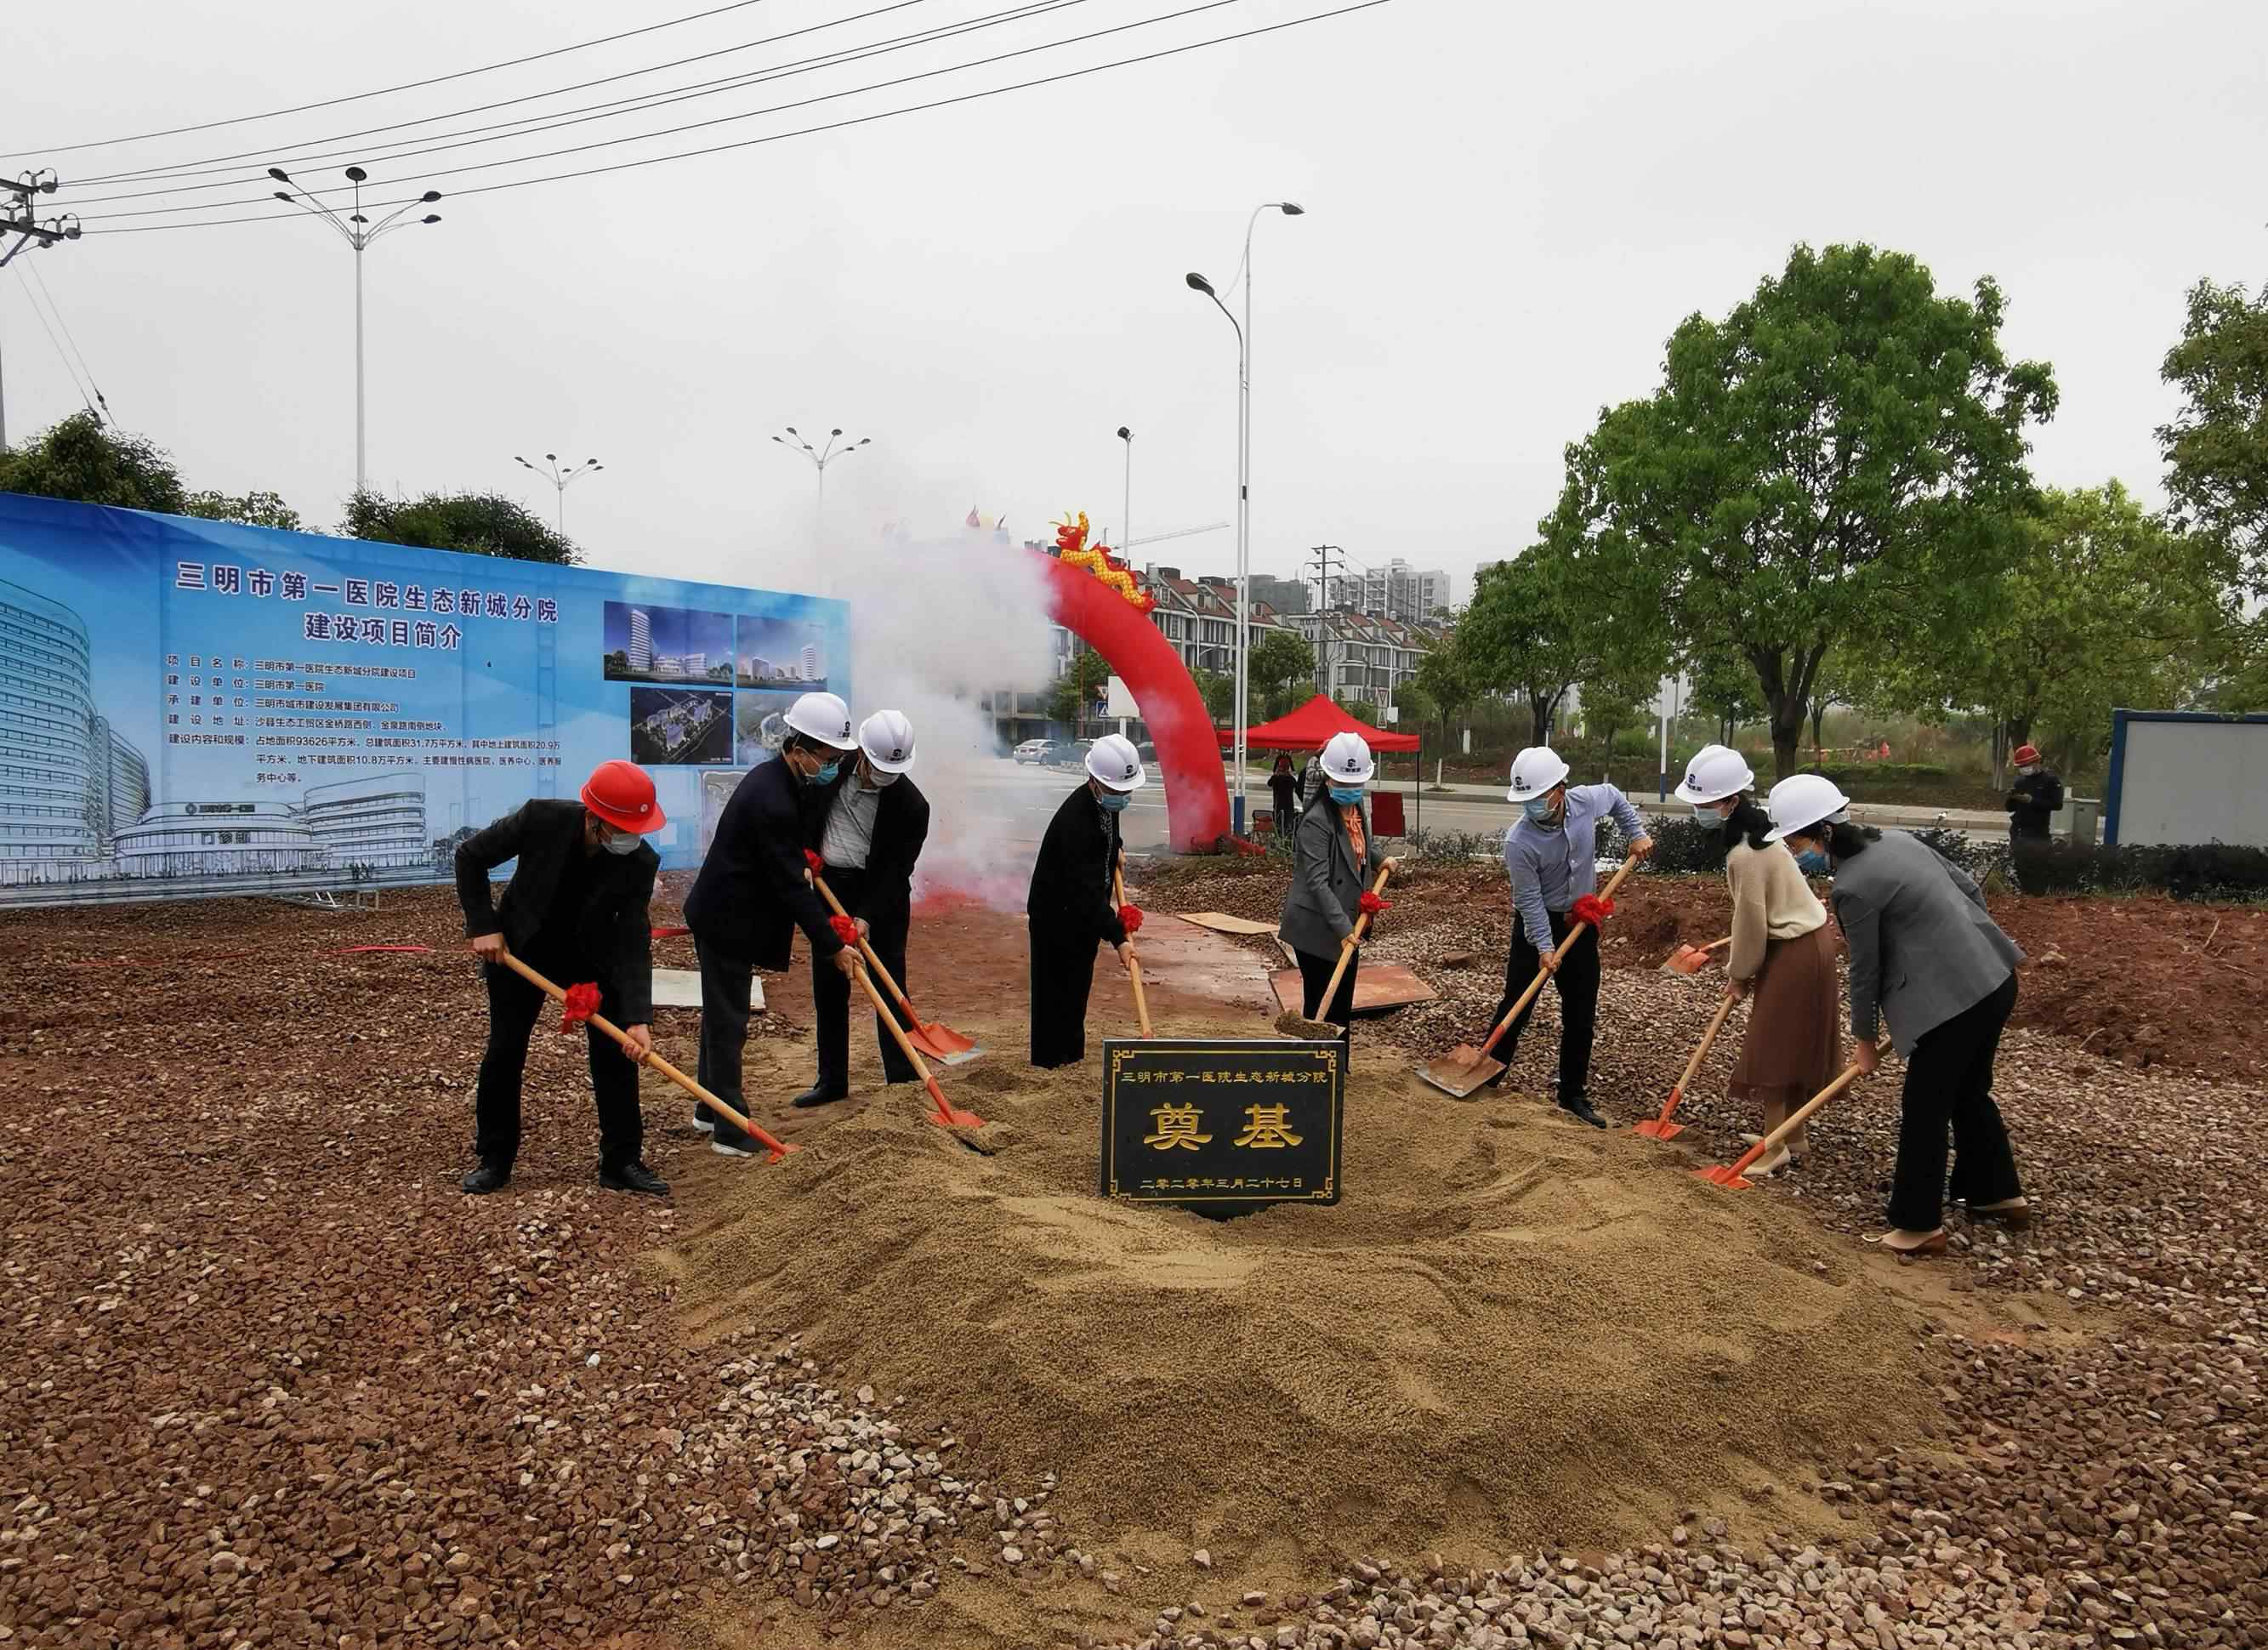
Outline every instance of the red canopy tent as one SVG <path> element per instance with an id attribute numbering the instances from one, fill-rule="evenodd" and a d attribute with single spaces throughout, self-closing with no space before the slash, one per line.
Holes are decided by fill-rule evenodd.
<path id="1" fill-rule="evenodd" d="M 1288 751 L 1321 749 L 1334 734 L 1350 732 L 1361 735 L 1375 755 L 1420 752 L 1420 736 L 1383 731 L 1356 719 L 1326 696 L 1319 694 L 1283 717 L 1247 729 L 1247 749 Z M 1373 795 L 1374 825 L 1382 836 L 1403 834 L 1400 792 L 1381 791 Z M 1233 749 L 1233 728 L 1216 728 L 1223 749 Z M 1420 762 L 1413 794 L 1422 794 L 1423 775 Z"/>
<path id="2" fill-rule="evenodd" d="M 1350 731 L 1363 737 L 1374 753 L 1414 753 L 1421 748 L 1418 735 L 1392 733 L 1371 726 L 1353 718 L 1326 696 L 1319 694 L 1285 716 L 1247 729 L 1247 748 L 1276 750 L 1320 749 L 1334 735 Z M 1220 728 L 1217 730 L 1223 748 L 1233 746 L 1233 728 Z"/>

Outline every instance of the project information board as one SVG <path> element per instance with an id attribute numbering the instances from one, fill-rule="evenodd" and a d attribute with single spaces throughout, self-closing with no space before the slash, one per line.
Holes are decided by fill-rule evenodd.
<path id="1" fill-rule="evenodd" d="M 1343 1044 L 1278 1039 L 1113 1040 L 1104 1042 L 1100 1190 L 1113 1198 L 1184 1204 L 1222 1214 L 1285 1201 L 1331 1205 L 1339 1200 L 1344 1091 Z"/>
<path id="2" fill-rule="evenodd" d="M 610 573 L 0 494 L 0 905 L 294 891 L 446 880 L 458 843 L 530 798 L 571 798 L 599 761 L 627 756 L 652 773 L 670 825 L 654 841 L 666 867 L 698 864 L 704 814 L 747 768 L 775 755 L 787 704 L 805 690 L 850 694 L 847 607 L 801 595 Z"/>

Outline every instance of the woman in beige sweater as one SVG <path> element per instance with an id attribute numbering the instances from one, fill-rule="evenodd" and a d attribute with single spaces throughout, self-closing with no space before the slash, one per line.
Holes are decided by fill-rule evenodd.
<path id="1" fill-rule="evenodd" d="M 1732 1098 L 1757 1103 L 1767 1134 L 1836 1077 L 1843 1065 L 1835 949 L 1824 909 L 1785 845 L 1765 840 L 1771 821 L 1750 794 L 1754 775 L 1738 752 L 1713 744 L 1696 754 L 1677 792 L 1705 824 L 1721 823 L 1727 849 L 1726 869 L 1733 910 L 1726 995 L 1753 998 L 1741 1052 L 1727 1091 Z M 1805 1153 L 1808 1141 L 1800 1129 L 1751 1173 L 1774 1173 Z"/>

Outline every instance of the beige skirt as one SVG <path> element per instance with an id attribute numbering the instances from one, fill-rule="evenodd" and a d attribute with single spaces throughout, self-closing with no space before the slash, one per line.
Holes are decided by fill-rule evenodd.
<path id="1" fill-rule="evenodd" d="M 1792 1109 L 1808 1101 L 1838 1075 L 1844 1064 L 1835 942 L 1830 926 L 1791 939 L 1769 941 L 1764 962 L 1751 987 L 1751 1003 L 1743 1042 L 1727 1091 L 1733 1099 Z"/>

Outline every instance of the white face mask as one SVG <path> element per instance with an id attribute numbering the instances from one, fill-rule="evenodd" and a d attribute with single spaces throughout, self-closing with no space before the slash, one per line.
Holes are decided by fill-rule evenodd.
<path id="1" fill-rule="evenodd" d="M 895 784 L 902 776 L 894 773 L 886 773 L 869 765 L 865 775 L 865 780 L 868 787 L 878 790 L 887 788 Z"/>
<path id="2" fill-rule="evenodd" d="M 639 845 L 639 837 L 635 834 L 624 832 L 615 832 L 607 836 L 602 844 L 607 851 L 620 856 L 625 856 L 635 852 Z"/>

